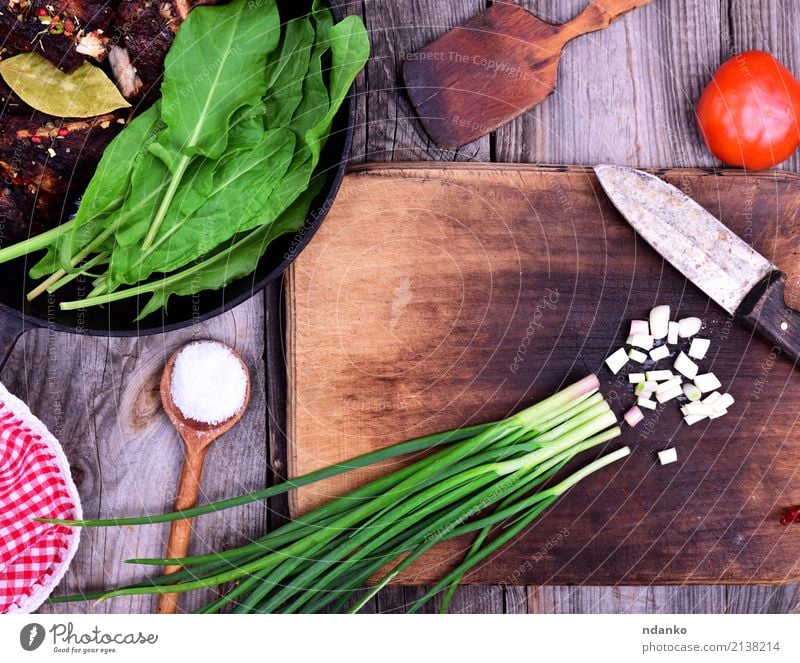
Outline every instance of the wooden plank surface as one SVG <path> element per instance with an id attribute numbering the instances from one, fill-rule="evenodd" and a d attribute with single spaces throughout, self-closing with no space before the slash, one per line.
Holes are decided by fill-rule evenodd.
<path id="1" fill-rule="evenodd" d="M 490 159 L 536 163 L 588 163 L 606 161 L 645 166 L 712 166 L 715 160 L 705 151 L 694 127 L 691 107 L 714 68 L 738 49 L 769 48 L 797 73 L 800 65 L 792 8 L 781 0 L 656 0 L 651 7 L 630 14 L 602 33 L 587 36 L 567 47 L 561 65 L 561 83 L 548 101 L 493 135 L 488 151 Z M 624 612 L 628 601 L 636 611 L 657 612 L 783 612 L 800 610 L 800 591 L 796 585 L 777 588 L 741 588 L 735 596 L 753 596 L 753 601 L 735 599 L 731 588 L 719 587 L 692 588 L 688 593 L 681 588 L 615 589 L 602 594 L 603 598 L 621 590 L 623 598 L 590 600 L 597 592 L 582 588 L 546 587 L 547 596 L 564 597 L 559 606 L 566 612 Z M 410 149 L 423 158 L 438 158 L 419 151 L 419 133 L 407 116 L 408 108 L 403 95 L 380 92 L 375 80 L 368 96 L 360 105 L 361 136 L 354 151 L 355 159 L 372 161 L 389 160 L 395 153 L 401 161 Z M 408 1 L 366 0 L 348 6 L 349 10 L 366 13 L 372 31 L 420 31 L 434 38 L 454 24 L 451 7 L 464 7 L 464 2 L 429 2 L 424 15 L 418 3 Z M 584 7 L 585 0 L 525 0 L 521 3 L 547 20 L 566 21 Z M 396 87 L 399 71 L 396 60 L 382 64 L 382 81 Z M 373 138 L 369 151 L 365 147 L 368 128 L 374 121 L 386 126 L 380 146 Z M 618 54 L 615 64 L 625 67 L 620 71 L 598 64 L 598 56 L 614 49 Z M 373 102 L 379 96 L 388 107 L 401 109 L 386 123 Z M 531 600 L 531 611 L 549 610 L 546 602 Z M 785 167 L 798 171 L 797 155 Z M 628 74 L 629 61 L 637 66 L 636 74 Z M 576 81 L 567 90 L 562 83 L 571 78 Z M 636 598 L 649 592 L 648 602 Z M 536 588 L 529 588 L 529 595 L 536 596 Z M 600 110 L 590 112 L 589 103 Z M 645 62 L 658 65 L 651 70 Z"/>
<path id="2" fill-rule="evenodd" d="M 713 69 L 736 49 L 769 48 L 797 73 L 800 68 L 794 6 L 782 0 L 655 0 L 653 6 L 625 17 L 608 30 L 568 45 L 561 63 L 561 83 L 551 98 L 492 137 L 452 154 L 434 148 L 413 117 L 400 87 L 399 68 L 403 57 L 486 6 L 484 0 L 363 0 L 345 3 L 346 11 L 363 15 L 371 32 L 374 55 L 359 82 L 358 123 L 353 162 L 404 160 L 491 160 L 542 163 L 610 161 L 645 166 L 703 166 L 714 162 L 701 146 L 692 122 L 691 105 Z M 78 394 L 81 407 L 67 407 L 63 427 L 77 455 L 91 469 L 83 483 L 85 493 L 112 489 L 121 471 L 98 456 L 95 441 L 117 425 L 113 408 L 95 416 L 95 408 L 106 396 L 92 389 L 87 376 L 103 376 L 111 359 L 132 370 L 116 374 L 115 394 L 129 388 L 136 378 L 135 367 L 152 340 L 132 341 L 75 340 L 56 333 L 37 332 L 36 339 L 26 339 L 0 377 L 13 388 L 45 384 L 49 376 L 56 376 L 53 386 L 40 395 L 32 394 L 32 409 L 53 426 L 63 393 Z M 463 613 L 489 607 L 492 611 L 575 612 L 797 612 L 800 596 L 797 587 L 706 587 L 682 588 L 575 587 L 489 588 L 470 587 L 458 592 L 452 608 Z M 267 335 L 270 401 L 270 459 L 279 477 L 285 460 L 282 376 L 284 341 L 279 323 L 282 300 L 277 285 L 268 294 Z M 77 582 L 95 586 L 116 580 L 117 563 L 103 562 L 99 545 L 93 562 L 74 567 L 64 586 L 72 590 Z M 565 21 L 582 9 L 586 0 L 525 0 L 521 4 L 554 21 Z M 246 480 L 224 469 L 212 479 L 217 495 L 228 494 L 268 474 L 262 462 Z M 373 611 L 395 611 L 413 599 L 417 588 L 397 587 L 382 593 L 368 608 Z M 264 313 L 259 297 L 241 322 L 238 313 L 223 323 L 239 331 Z M 151 482 L 134 486 L 142 501 L 164 502 L 163 488 Z M 152 608 L 152 603 L 114 601 L 99 609 L 115 612 Z M 279 520 L 287 505 L 271 505 L 270 515 Z M 177 477 L 178 449 L 174 449 L 169 469 Z M 121 539 L 107 539 L 107 551 L 122 545 Z M 499 594 L 502 598 L 488 604 L 479 597 Z M 796 172 L 799 162 L 795 155 L 787 165 Z M 27 378 L 16 377 L 24 362 Z M 72 372 L 82 376 L 77 385 Z M 69 356 L 79 347 L 81 356 Z"/>
<path id="3" fill-rule="evenodd" d="M 490 139 L 486 137 L 454 151 L 440 149 L 432 143 L 414 116 L 411 104 L 404 92 L 400 71 L 406 58 L 449 29 L 486 7 L 484 0 L 366 0 L 344 4 L 346 12 L 360 14 L 365 22 L 371 38 L 372 56 L 358 83 L 365 93 L 360 96 L 358 123 L 353 149 L 353 161 L 479 160 L 484 161 L 490 158 Z"/>
<path id="4" fill-rule="evenodd" d="M 467 583 L 536 582 L 559 584 L 754 582 L 780 583 L 800 578 L 800 532 L 779 525 L 780 512 L 796 501 L 797 417 L 789 415 L 800 400 L 800 385 L 790 363 L 775 359 L 769 344 L 752 337 L 641 240 L 602 194 L 590 169 L 578 167 L 402 164 L 364 168 L 349 174 L 324 226 L 290 269 L 288 293 L 290 475 L 299 476 L 406 439 L 507 416 L 589 373 L 598 372 L 602 389 L 619 418 L 635 401 L 625 373 L 643 368 L 633 364 L 616 377 L 603 366 L 604 359 L 626 341 L 628 320 L 643 318 L 656 303 L 670 303 L 676 317 L 700 316 L 712 347 L 700 370 L 714 372 L 737 401 L 729 416 L 707 425 L 686 426 L 675 401 L 661 407 L 607 448 L 629 445 L 634 452 L 624 465 L 578 485 L 505 552 L 492 557 L 465 578 Z M 795 280 L 800 274 L 800 179 L 793 175 L 673 169 L 658 174 L 686 190 Z M 303 513 L 398 466 L 387 462 L 302 488 L 291 495 L 295 514 Z M 439 546 L 397 580 L 409 585 L 434 581 L 464 554 L 470 537 Z M 654 452 L 676 445 L 680 463 L 660 470 Z M 800 288 L 786 292 L 789 303 L 800 309 Z M 665 360 L 646 369 L 672 367 Z M 558 545 L 539 553 L 556 536 Z M 599 453 L 586 453 L 581 464 Z"/>
<path id="5" fill-rule="evenodd" d="M 161 410 L 158 390 L 160 375 L 167 358 L 185 342 L 209 337 L 229 344 L 240 352 L 250 368 L 253 388 L 250 405 L 240 424 L 217 442 L 208 453 L 199 499 L 203 503 L 263 487 L 266 477 L 266 418 L 263 353 L 264 325 L 263 299 L 255 298 L 228 313 L 178 332 L 135 339 L 111 339 L 63 334 L 42 329 L 25 333 L 2 372 L 3 383 L 15 394 L 19 395 L 62 443 L 81 497 L 86 518 L 121 514 L 142 515 L 172 509 L 182 458 L 182 444 Z M 124 560 L 133 557 L 164 556 L 169 524 L 130 528 L 84 529 L 78 552 L 57 593 L 73 593 L 136 581 L 152 574 L 151 568 L 125 565 Z M 266 506 L 258 503 L 195 520 L 191 555 L 240 544 L 263 532 L 267 522 Z M 102 603 L 89 602 L 42 607 L 45 613 L 120 613 L 155 612 L 155 600 L 134 595 Z M 197 593 L 181 599 L 179 611 L 190 611 L 208 601 L 209 593 Z"/>
<path id="6" fill-rule="evenodd" d="M 800 70 L 800 55 L 792 9 L 780 0 L 657 0 L 651 6 L 633 12 L 602 33 L 587 36 L 570 44 L 562 57 L 560 82 L 553 96 L 537 108 L 497 132 L 493 156 L 497 161 L 545 163 L 588 163 L 609 162 L 646 167 L 711 166 L 718 164 L 704 147 L 693 122 L 693 105 L 716 67 L 737 52 L 753 48 L 769 50 L 796 73 Z M 800 584 L 774 588 L 744 588 L 736 595 L 754 596 L 754 601 L 734 600 L 730 589 L 714 585 L 699 591 L 660 587 L 649 593 L 650 600 L 643 602 L 635 598 L 646 590 L 626 588 L 622 595 L 629 596 L 632 610 L 638 612 L 776 612 L 800 610 Z M 542 591 L 567 612 L 625 612 L 627 600 L 590 589 L 549 587 Z M 564 21 L 584 7 L 583 0 L 523 0 L 521 4 L 549 21 Z M 550 611 L 552 603 L 532 599 L 540 595 L 536 588 L 529 589 L 531 611 Z M 781 167 L 798 173 L 800 166 L 797 154 Z"/>

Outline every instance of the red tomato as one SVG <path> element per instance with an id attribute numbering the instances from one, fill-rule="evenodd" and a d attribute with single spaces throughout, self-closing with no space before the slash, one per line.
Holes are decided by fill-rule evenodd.
<path id="1" fill-rule="evenodd" d="M 726 62 L 719 68 L 701 96 L 696 109 L 700 129 L 711 152 L 724 163 L 756 170 L 769 168 L 788 159 L 800 144 L 800 84 L 784 66 L 770 54 L 759 51 L 748 51 L 735 56 Z"/>

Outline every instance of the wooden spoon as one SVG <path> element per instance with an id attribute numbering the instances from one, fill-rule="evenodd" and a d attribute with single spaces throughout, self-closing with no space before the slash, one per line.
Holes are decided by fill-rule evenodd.
<path id="1" fill-rule="evenodd" d="M 225 344 L 219 343 L 233 354 L 241 364 L 247 379 L 244 403 L 238 412 L 229 419 L 219 424 L 211 425 L 185 417 L 173 401 L 171 388 L 174 364 L 178 355 L 186 346 L 174 353 L 167 362 L 161 380 L 160 391 L 163 407 L 168 417 L 178 432 L 184 444 L 184 461 L 174 508 L 177 511 L 195 507 L 198 497 L 205 456 L 212 443 L 229 430 L 240 420 L 248 405 L 251 391 L 249 372 L 245 363 L 237 352 Z M 190 542 L 192 523 L 191 519 L 172 521 L 166 556 L 170 558 L 180 558 L 186 556 Z M 160 614 L 173 614 L 177 611 L 178 593 L 160 595 L 156 611 Z M 166 566 L 165 574 L 174 573 L 183 567 L 177 566 Z"/>
<path id="2" fill-rule="evenodd" d="M 649 3 L 653 0 L 594 0 L 579 15 L 565 24 L 557 25 L 543 21 L 517 5 L 499 2 L 447 33 L 418 52 L 406 57 L 403 73 L 408 93 L 427 132 L 440 147 L 454 149 L 488 134 L 545 99 L 555 87 L 560 56 L 564 46 L 575 37 L 608 27 L 614 18 Z"/>

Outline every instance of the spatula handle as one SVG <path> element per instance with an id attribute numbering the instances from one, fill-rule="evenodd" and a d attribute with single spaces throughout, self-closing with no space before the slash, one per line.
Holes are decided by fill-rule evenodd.
<path id="1" fill-rule="evenodd" d="M 800 361 L 800 314 L 786 305 L 784 297 L 786 278 L 781 272 L 775 272 L 751 293 L 742 304 L 736 314 L 737 319 L 756 331 L 760 335 L 773 344 L 773 352 L 793 363 Z"/>
<path id="2" fill-rule="evenodd" d="M 654 0 L 593 0 L 584 11 L 567 24 L 575 36 L 603 29 L 609 26 L 614 19 L 628 12 L 651 3 Z"/>

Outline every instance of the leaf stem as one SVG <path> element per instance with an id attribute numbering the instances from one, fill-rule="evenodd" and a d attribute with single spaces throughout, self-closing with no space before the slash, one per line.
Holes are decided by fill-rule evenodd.
<path id="1" fill-rule="evenodd" d="M 60 225 L 47 231 L 23 241 L 16 243 L 4 248 L 0 249 L 0 263 L 7 262 L 35 251 L 47 248 L 52 243 L 70 230 L 74 221 L 68 221 Z"/>
<path id="2" fill-rule="evenodd" d="M 492 422 L 465 427 L 452 431 L 434 434 L 367 453 L 339 464 L 324 468 L 271 487 L 244 495 L 184 510 L 161 515 L 93 520 L 78 520 L 38 519 L 39 521 L 71 526 L 90 526 L 97 527 L 139 525 L 169 522 L 216 512 L 283 494 L 306 485 L 379 462 L 396 458 L 400 456 L 467 439 L 494 427 L 499 422 Z"/>
<path id="3" fill-rule="evenodd" d="M 109 252 L 103 252 L 98 254 L 92 259 L 85 263 L 80 271 L 76 271 L 66 275 L 64 277 L 47 287 L 47 292 L 51 294 L 55 292 L 81 275 L 87 274 L 87 270 L 88 270 L 108 259 L 112 254 Z"/>
<path id="4" fill-rule="evenodd" d="M 142 245 L 142 250 L 147 250 L 152 244 L 158 233 L 185 173 L 193 157 L 182 155 L 177 163 L 168 188 L 163 197 L 155 216 L 152 221 Z"/>
<path id="5" fill-rule="evenodd" d="M 173 273 L 156 281 L 129 288 L 114 291 L 81 300 L 60 303 L 61 311 L 76 310 L 91 306 L 107 304 L 163 289 L 187 276 L 198 272 L 221 259 L 228 260 L 231 253 L 237 249 L 254 241 L 256 234 L 263 231 L 263 226 L 247 234 L 226 250 L 197 262 L 190 267 Z"/>
<path id="6" fill-rule="evenodd" d="M 515 536 L 526 527 L 568 488 L 594 472 L 630 454 L 629 447 L 623 447 L 597 460 L 578 471 L 556 487 L 538 494 L 544 501 L 539 500 L 535 504 L 533 510 L 484 548 L 466 559 L 455 569 L 432 588 L 427 593 L 411 606 L 409 612 L 415 612 L 441 590 Z"/>
<path id="7" fill-rule="evenodd" d="M 101 233 L 81 251 L 71 259 L 70 263 L 72 267 L 76 267 L 79 263 L 85 259 L 99 246 L 114 233 L 117 227 L 116 223 Z M 65 269 L 61 268 L 27 294 L 27 300 L 31 301 L 40 295 L 68 274 Z"/>

